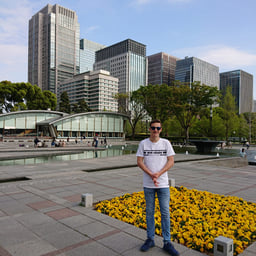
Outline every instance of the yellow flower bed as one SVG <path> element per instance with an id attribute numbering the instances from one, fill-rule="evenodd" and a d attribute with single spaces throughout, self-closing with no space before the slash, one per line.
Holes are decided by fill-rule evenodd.
<path id="1" fill-rule="evenodd" d="M 247 202 L 240 198 L 236 197 L 219 195 L 204 191 L 200 191 L 193 189 L 191 190 L 184 187 L 176 188 L 170 187 L 171 200 L 170 203 L 171 225 L 171 238 L 188 247 L 205 253 L 209 253 L 213 252 L 214 239 L 219 236 L 225 236 L 233 239 L 234 245 L 234 255 L 241 253 L 248 245 L 256 240 L 256 203 Z M 136 192 L 138 193 L 126 194 L 120 197 L 116 197 L 111 200 L 106 200 L 101 202 L 96 205 L 96 210 L 112 217 L 131 224 L 137 227 L 146 229 L 145 201 L 143 192 Z M 156 205 L 155 220 L 156 234 L 161 235 L 161 219 L 159 205 L 157 200 Z"/>

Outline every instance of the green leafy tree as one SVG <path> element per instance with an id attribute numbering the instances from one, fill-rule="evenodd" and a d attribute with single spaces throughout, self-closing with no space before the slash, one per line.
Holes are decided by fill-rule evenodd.
<path id="1" fill-rule="evenodd" d="M 194 124 L 191 128 L 191 135 L 192 133 L 194 137 L 195 136 L 202 137 L 200 136 L 209 137 L 214 137 L 215 139 L 219 138 L 223 138 L 225 135 L 225 129 L 223 121 L 217 111 L 217 108 L 213 108 L 212 123 L 211 125 L 210 120 L 210 109 L 206 109 L 206 111 L 203 111 L 203 115 L 202 112 L 198 117 Z"/>
<path id="2" fill-rule="evenodd" d="M 116 93 L 118 94 L 114 95 L 114 99 L 117 100 L 118 104 L 118 112 L 121 113 L 125 114 L 129 114 L 129 109 L 128 104 L 130 96 L 129 93 Z"/>
<path id="3" fill-rule="evenodd" d="M 56 110 L 57 104 L 57 98 L 55 94 L 48 90 L 44 90 L 43 93 L 44 100 L 43 103 L 43 108 L 46 109 L 50 108 L 52 110 Z"/>
<path id="4" fill-rule="evenodd" d="M 61 95 L 60 97 L 59 110 L 59 111 L 67 113 L 70 113 L 71 111 L 71 107 L 68 94 L 65 90 Z"/>
<path id="5" fill-rule="evenodd" d="M 34 109 L 43 110 L 50 108 L 54 110 L 56 107 L 57 102 L 56 95 L 50 92 L 51 91 L 46 91 L 42 92 L 42 90 L 36 85 L 32 85 L 29 83 L 12 83 L 9 81 L 2 81 L 0 84 L 0 100 L 1 108 L 2 112 L 7 112 L 27 109 L 34 110 Z"/>
<path id="6" fill-rule="evenodd" d="M 140 101 L 140 94 L 136 92 L 138 91 L 134 91 L 130 93 L 132 94 L 124 93 L 119 93 L 114 96 L 114 100 L 115 98 L 118 102 L 118 105 L 119 113 L 127 114 L 129 122 L 131 131 L 131 136 L 134 137 L 136 129 L 137 124 L 145 117 L 146 117 L 146 112 L 142 105 Z M 128 101 L 129 103 L 129 108 L 128 105 Z"/>
<path id="7" fill-rule="evenodd" d="M 84 99 L 82 99 L 78 101 L 78 109 L 79 113 L 88 112 L 92 111 L 89 107 L 87 103 Z"/>
<path id="8" fill-rule="evenodd" d="M 179 83 L 181 82 L 176 82 L 174 86 L 170 87 L 171 89 L 170 93 L 166 96 L 167 108 L 170 113 L 175 115 L 181 126 L 183 128 L 186 141 L 188 141 L 189 137 L 189 130 L 191 126 L 195 123 L 202 110 L 214 104 L 218 101 L 219 96 L 219 92 L 217 88 L 204 85 L 202 85 L 198 82 L 193 82 L 191 85 Z"/>
<path id="9" fill-rule="evenodd" d="M 142 86 L 136 91 L 137 97 L 136 95 L 137 100 L 143 107 L 151 118 L 154 119 L 159 119 L 163 122 L 168 119 L 168 112 L 166 101 L 166 96 L 170 94 L 170 90 L 171 88 L 164 84 L 162 85 L 151 85 L 151 84 L 147 86 Z"/>
<path id="10" fill-rule="evenodd" d="M 233 136 L 233 131 L 234 131 L 238 128 L 239 124 L 239 119 L 237 115 L 237 111 L 235 102 L 235 98 L 232 94 L 232 90 L 230 86 L 228 86 L 224 95 L 223 98 L 221 106 L 223 110 L 224 111 L 220 112 L 221 117 L 222 117 L 225 128 L 225 137 L 227 141 L 230 136 Z"/>

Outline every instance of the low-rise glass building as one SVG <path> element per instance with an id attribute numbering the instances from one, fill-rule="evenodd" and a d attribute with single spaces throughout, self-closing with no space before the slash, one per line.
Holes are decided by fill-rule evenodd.
<path id="1" fill-rule="evenodd" d="M 89 112 L 69 115 L 65 113 L 54 111 L 32 110 L 27 111 L 20 111 L 4 114 L 0 114 L 0 132 L 3 137 L 14 137 L 21 138 L 19 137 L 39 136 L 55 138 L 68 138 L 84 137 L 88 138 L 93 137 L 97 134 L 99 137 L 103 137 L 120 139 L 125 137 L 124 132 L 125 123 L 128 119 L 127 115 L 113 112 Z"/>

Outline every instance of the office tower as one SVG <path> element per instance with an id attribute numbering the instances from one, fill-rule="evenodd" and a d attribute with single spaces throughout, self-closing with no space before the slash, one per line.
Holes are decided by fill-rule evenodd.
<path id="1" fill-rule="evenodd" d="M 233 71 L 232 71 L 220 73 L 220 89 L 223 94 L 225 93 L 227 87 L 230 86 L 232 89 L 232 94 L 235 98 L 236 103 L 238 111 L 239 114 L 247 112 L 252 112 L 253 110 L 253 75 L 241 70 L 235 70 Z"/>
<path id="2" fill-rule="evenodd" d="M 43 90 L 49 90 L 57 94 L 57 87 L 58 83 L 78 73 L 79 73 L 79 50 L 80 30 L 77 16 L 75 12 L 56 4 L 53 6 L 49 4 L 35 14 L 29 21 L 29 33 L 28 56 L 28 81 L 32 84 L 36 84 Z"/>
<path id="3" fill-rule="evenodd" d="M 182 82 L 190 83 L 198 81 L 202 84 L 219 88 L 219 67 L 216 66 L 207 62 L 194 57 L 185 57 L 185 59 L 177 60 L 176 65 L 175 80 L 178 80 Z"/>
<path id="4" fill-rule="evenodd" d="M 93 65 L 95 62 L 96 55 L 96 51 L 97 51 L 106 47 L 105 46 L 95 42 L 85 39 L 81 39 L 80 42 L 80 73 L 82 73 L 88 71 L 92 71 L 93 69 Z"/>
<path id="5" fill-rule="evenodd" d="M 66 91 L 69 97 L 70 104 L 76 104 L 80 100 L 85 100 L 90 108 L 95 111 L 101 111 L 106 110 L 116 112 L 118 111 L 118 104 L 114 97 L 118 92 L 118 79 L 110 75 L 110 72 L 103 70 L 99 70 L 95 71 L 90 71 L 75 75 L 73 78 L 70 78 L 60 82 L 58 90 L 58 102 L 61 94 Z"/>
<path id="6" fill-rule="evenodd" d="M 112 76 L 119 78 L 119 88 L 118 93 L 124 93 L 131 92 L 137 90 L 142 84 L 143 86 L 147 85 L 147 68 L 146 49 L 145 45 L 129 39 L 123 41 L 100 50 L 96 52 L 96 61 L 94 65 L 94 70 L 100 70 L 98 69 L 108 70 Z"/>
<path id="7" fill-rule="evenodd" d="M 151 85 L 160 84 L 167 84 L 169 87 L 171 84 L 175 79 L 176 61 L 179 59 L 168 54 L 161 52 L 148 56 L 148 84 L 153 84 Z"/>

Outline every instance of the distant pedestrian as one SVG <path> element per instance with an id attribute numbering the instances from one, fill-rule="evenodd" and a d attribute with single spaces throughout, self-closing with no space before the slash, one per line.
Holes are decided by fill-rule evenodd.
<path id="1" fill-rule="evenodd" d="M 242 148 L 240 152 L 240 157 L 245 158 L 246 158 L 246 153 L 244 148 Z"/>
<path id="2" fill-rule="evenodd" d="M 40 141 L 37 136 L 34 140 L 34 147 L 38 147 L 38 144 Z"/>
<path id="3" fill-rule="evenodd" d="M 246 143 L 247 151 L 249 149 L 250 145 L 249 141 L 247 141 Z"/>

